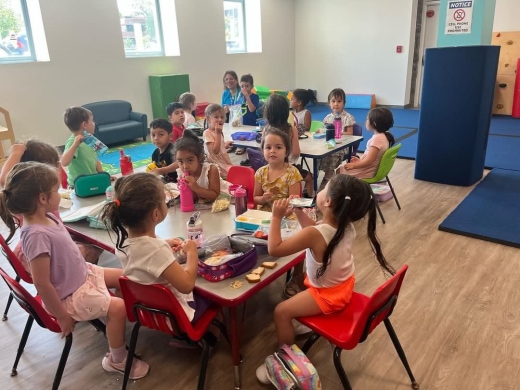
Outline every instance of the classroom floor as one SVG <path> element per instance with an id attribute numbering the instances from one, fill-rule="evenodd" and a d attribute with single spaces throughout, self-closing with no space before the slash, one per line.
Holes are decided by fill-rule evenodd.
<path id="1" fill-rule="evenodd" d="M 378 235 L 382 242 L 384 254 L 396 268 L 405 263 L 410 267 L 402 288 L 401 294 L 391 320 L 404 348 L 413 371 L 423 390 L 459 390 L 520 389 L 520 290 L 518 286 L 520 253 L 518 249 L 438 231 L 437 226 L 473 188 L 442 185 L 413 179 L 414 161 L 398 159 L 391 174 L 402 208 L 399 212 L 392 199 L 381 205 L 387 224 L 378 223 Z M 0 322 L 0 349 L 0 381 L 3 389 L 50 388 L 64 341 L 58 336 L 41 329 L 35 324 L 19 366 L 17 377 L 10 377 L 10 371 L 27 316 L 28 315 L 14 302 L 7 322 Z M 384 328 L 380 325 L 365 342 L 352 351 L 343 352 L 342 361 L 354 389 L 401 390 L 410 388 L 408 378 Z M 191 389 L 196 387 L 200 353 L 195 350 L 182 350 L 168 347 L 168 336 L 142 329 L 137 350 L 152 368 L 147 378 L 130 383 L 129 389 Z M 242 335 L 244 361 L 241 368 L 244 390 L 273 388 L 257 383 L 254 371 L 276 347 L 275 331 L 272 316 L 274 307 L 281 299 L 284 279 L 280 278 L 268 288 L 250 300 L 245 307 L 245 319 Z M 81 323 L 76 327 L 72 349 L 63 377 L 61 389 L 120 389 L 122 376 L 104 372 L 100 363 L 107 350 L 106 340 L 89 325 Z M 356 290 L 369 294 L 385 280 L 372 255 L 366 235 L 364 221 L 356 225 L 358 233 L 354 249 L 356 265 Z M 229 346 L 223 341 L 218 344 L 210 358 L 206 386 L 208 390 L 233 389 L 233 378 Z M 317 368 L 325 389 L 330 390 L 342 389 L 332 362 L 332 351 L 328 343 L 321 340 L 308 355 Z M 3 281 L 0 285 L 0 310 L 6 306 L 7 290 Z M 2 256 L 0 266 L 10 272 L 10 267 Z M 128 324 L 127 339 L 132 327 Z"/>

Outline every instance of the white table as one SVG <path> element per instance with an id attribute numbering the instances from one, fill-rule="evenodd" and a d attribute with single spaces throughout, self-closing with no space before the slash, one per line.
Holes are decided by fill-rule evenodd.
<path id="1" fill-rule="evenodd" d="M 260 282 L 251 284 L 246 281 L 245 274 L 219 282 L 210 282 L 197 275 L 195 290 L 201 295 L 228 309 L 230 321 L 229 328 L 234 374 L 234 389 L 241 389 L 240 364 L 240 336 L 237 318 L 237 307 L 245 302 L 254 295 L 269 285 L 304 259 L 304 253 L 278 258 L 274 258 L 267 255 L 259 256 L 256 267 L 260 266 L 265 261 L 276 261 L 278 265 L 273 269 L 266 269 Z M 201 218 L 203 222 L 204 234 L 206 238 L 213 235 L 229 235 L 236 232 L 234 222 L 234 208 L 213 215 L 209 210 L 201 210 Z M 163 238 L 168 238 L 180 236 L 186 237 L 186 224 L 193 212 L 182 212 L 178 205 L 169 209 L 166 219 L 156 227 L 156 233 Z M 68 223 L 67 227 L 71 233 L 108 251 L 115 252 L 114 245 L 107 231 L 103 230 L 90 228 L 85 220 L 80 222 Z M 80 207 L 93 205 L 103 200 L 105 196 L 98 196 L 90 198 L 77 198 L 72 194 L 73 209 Z M 235 279 L 243 282 L 242 288 L 232 289 L 230 285 Z M 64 216 L 67 210 L 60 210 Z"/>
<path id="2" fill-rule="evenodd" d="M 309 137 L 306 139 L 299 139 L 300 149 L 300 155 L 302 158 L 302 164 L 305 164 L 310 171 L 310 169 L 305 159 L 308 158 L 312 159 L 313 163 L 312 171 L 314 178 L 314 190 L 317 190 L 318 185 L 317 184 L 319 171 L 318 170 L 318 161 L 334 153 L 347 148 L 349 149 L 349 154 L 351 154 L 353 150 L 353 146 L 356 142 L 364 140 L 362 136 L 342 135 L 341 142 L 336 144 L 333 148 L 328 149 L 325 143 L 325 138 L 318 139 L 314 139 L 311 133 L 308 133 Z M 234 127 L 227 123 L 223 126 L 223 132 L 225 140 L 231 140 L 231 134 L 237 132 L 244 132 L 257 130 L 259 127 L 249 126 Z M 233 140 L 233 144 L 236 146 L 246 147 L 260 149 L 260 144 L 255 141 L 247 141 Z"/>

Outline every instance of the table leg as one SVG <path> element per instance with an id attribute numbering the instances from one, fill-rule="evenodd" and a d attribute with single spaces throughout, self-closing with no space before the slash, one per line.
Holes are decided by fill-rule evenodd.
<path id="1" fill-rule="evenodd" d="M 313 172 L 314 178 L 313 176 L 314 191 L 317 192 L 318 188 L 318 173 L 319 175 L 318 166 L 318 160 L 314 158 L 313 159 Z"/>
<path id="2" fill-rule="evenodd" d="M 233 364 L 234 386 L 234 390 L 241 390 L 240 361 L 240 344 L 238 328 L 237 317 L 237 306 L 232 306 L 234 307 L 229 307 L 230 321 L 230 335 L 232 355 Z"/>

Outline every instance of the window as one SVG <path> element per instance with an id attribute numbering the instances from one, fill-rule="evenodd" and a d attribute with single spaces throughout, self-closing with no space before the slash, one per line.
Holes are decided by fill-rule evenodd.
<path id="1" fill-rule="evenodd" d="M 225 36 L 227 53 L 244 53 L 261 52 L 261 13 L 260 0 L 223 0 L 224 10 Z"/>
<path id="2" fill-rule="evenodd" d="M 124 49 L 127 57 L 150 56 L 161 56 L 165 54 L 162 33 L 159 2 L 158 0 L 117 0 L 123 40 Z"/>
<path id="3" fill-rule="evenodd" d="M 225 23 L 226 45 L 227 51 L 228 53 L 237 52 L 246 52 L 245 22 L 244 11 L 245 7 L 244 4 L 244 0 L 233 0 L 229 1 L 224 1 L 224 19 Z"/>
<path id="4" fill-rule="evenodd" d="M 34 61 L 35 59 L 35 53 L 29 19 L 29 14 L 26 0 L 0 0 L 0 63 Z"/>

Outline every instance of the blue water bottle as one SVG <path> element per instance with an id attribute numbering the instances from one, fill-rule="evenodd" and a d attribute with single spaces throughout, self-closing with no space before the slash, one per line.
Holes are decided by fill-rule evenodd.
<path id="1" fill-rule="evenodd" d="M 84 131 L 83 134 L 84 137 L 83 142 L 85 143 L 99 155 L 103 155 L 108 151 L 108 147 L 98 139 L 94 136 L 86 131 Z"/>

